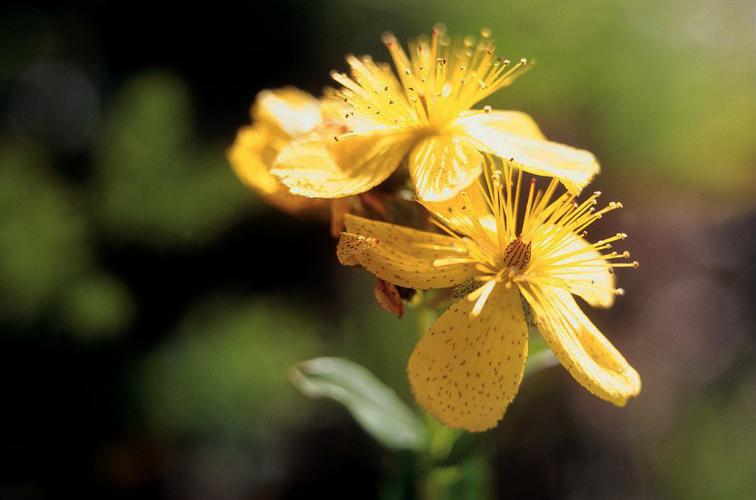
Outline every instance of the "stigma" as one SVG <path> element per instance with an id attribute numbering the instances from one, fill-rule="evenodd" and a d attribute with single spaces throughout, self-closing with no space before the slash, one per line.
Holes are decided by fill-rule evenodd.
<path id="1" fill-rule="evenodd" d="M 531 258 L 531 242 L 525 243 L 519 235 L 505 248 L 502 263 L 502 267 L 517 271 L 524 271 L 527 267 Z"/>

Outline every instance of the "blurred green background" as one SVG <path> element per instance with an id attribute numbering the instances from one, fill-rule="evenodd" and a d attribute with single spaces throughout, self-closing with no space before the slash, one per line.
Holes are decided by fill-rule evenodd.
<path id="1" fill-rule="evenodd" d="M 497 498 L 756 498 L 756 332 L 754 316 L 756 237 L 756 68 L 753 2 L 744 0 L 596 1 L 465 1 L 289 0 L 241 7 L 217 2 L 174 10 L 151 5 L 15 4 L 0 9 L 0 387 L 5 396 L 0 441 L 0 498 L 313 498 L 402 498 L 401 491 L 385 486 L 406 472 L 406 456 L 382 450 L 337 404 L 306 399 L 287 381 L 288 366 L 313 356 L 344 356 L 365 365 L 411 404 L 403 367 L 418 335 L 414 312 L 399 320 L 376 307 L 368 274 L 338 266 L 326 224 L 293 219 L 266 206 L 235 179 L 224 154 L 258 90 L 292 84 L 318 94 L 347 51 L 388 59 L 378 37 L 387 29 L 403 38 L 428 31 L 435 21 L 444 21 L 452 34 L 474 34 L 489 26 L 503 56 L 536 58 L 535 68 L 488 102 L 495 107 L 530 112 L 550 138 L 594 151 L 605 169 L 594 186 L 627 207 L 595 230 L 594 235 L 628 232 L 628 246 L 642 268 L 618 276 L 627 293 L 611 311 L 592 311 L 592 317 L 643 376 L 644 392 L 624 409 L 616 409 L 588 395 L 558 367 L 529 379 L 495 435 L 488 458 L 491 494 Z"/>

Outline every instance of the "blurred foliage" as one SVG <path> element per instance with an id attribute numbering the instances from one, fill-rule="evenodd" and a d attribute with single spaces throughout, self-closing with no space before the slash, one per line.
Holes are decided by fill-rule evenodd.
<path id="1" fill-rule="evenodd" d="M 73 201 L 73 197 L 59 181 L 54 178 L 44 154 L 32 146 L 20 143 L 2 142 L 0 146 L 0 243 L 0 310 L 4 316 L 28 321 L 34 319 L 67 281 L 74 278 L 89 266 L 92 257 L 88 245 L 86 219 Z"/>
<path id="2" fill-rule="evenodd" d="M 69 331 L 76 332 L 80 337 L 97 339 L 108 338 L 121 331 L 131 320 L 135 312 L 135 305 L 129 291 L 122 283 L 112 276 L 101 272 L 95 272 L 79 276 L 74 280 L 68 283 L 65 289 L 57 299 L 58 313 L 62 323 Z"/>
<path id="3" fill-rule="evenodd" d="M 697 499 L 724 498 L 732 499 L 751 498 L 756 489 L 756 446 L 756 426 L 756 403 L 754 399 L 755 377 L 731 398 L 721 394 L 691 401 L 690 405 L 672 438 L 663 444 L 661 456 L 661 462 L 656 464 L 662 477 L 676 498 Z"/>
<path id="4" fill-rule="evenodd" d="M 42 151 L 28 143 L 4 141 L 0 147 L 0 261 L 0 317 L 30 324 L 45 318 L 56 318 L 57 327 L 78 336 L 91 338 L 112 336 L 122 331 L 131 319 L 133 306 L 129 291 L 113 276 L 96 269 L 91 233 L 92 229 L 85 210 L 76 200 L 75 191 L 54 176 L 51 166 Z"/>
<path id="5" fill-rule="evenodd" d="M 0 81 L 12 80 L 22 70 L 28 65 L 35 61 L 49 56 L 53 43 L 49 25 L 39 11 L 32 8 L 16 9 L 3 12 L 0 18 Z"/>
<path id="6" fill-rule="evenodd" d="M 141 376 L 144 407 L 148 418 L 162 431 L 173 434 L 229 435 L 240 437 L 258 437 L 265 434 L 276 420 L 285 419 L 295 415 L 290 411 L 292 404 L 301 405 L 301 400 L 287 378 L 286 368 L 319 352 L 319 344 L 312 319 L 285 305 L 267 300 L 226 300 L 216 299 L 191 308 L 175 335 L 154 351 L 145 362 Z"/>
<path id="7" fill-rule="evenodd" d="M 412 401 L 405 373 L 405 364 L 421 333 L 418 327 L 419 311 L 406 306 L 402 320 L 380 308 L 377 304 L 372 292 L 376 280 L 371 275 L 348 268 L 341 268 L 337 270 L 341 290 L 339 307 L 344 313 L 339 316 L 337 327 L 339 334 L 333 341 L 331 351 L 365 366 L 387 385 L 395 390 L 406 401 Z"/>
<path id="8" fill-rule="evenodd" d="M 216 236 L 231 223 L 252 198 L 228 167 L 222 148 L 205 145 L 195 134 L 191 101 L 188 89 L 182 81 L 166 73 L 156 72 L 135 77 L 116 95 L 108 111 L 102 139 L 97 152 L 99 190 L 96 197 L 101 219 L 107 227 L 121 237 L 154 245 L 205 242 Z"/>

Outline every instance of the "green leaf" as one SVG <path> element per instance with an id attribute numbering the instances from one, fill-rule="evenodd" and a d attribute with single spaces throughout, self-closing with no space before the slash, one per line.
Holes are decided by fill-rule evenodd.
<path id="1" fill-rule="evenodd" d="M 421 421 L 390 388 L 386 386 L 364 367 L 346 359 L 333 357 L 322 357 L 300 363 L 291 368 L 291 380 L 301 392 L 310 397 L 327 397 L 344 405 L 363 429 L 388 448 L 399 450 L 425 451 L 427 447 L 427 432 Z"/>

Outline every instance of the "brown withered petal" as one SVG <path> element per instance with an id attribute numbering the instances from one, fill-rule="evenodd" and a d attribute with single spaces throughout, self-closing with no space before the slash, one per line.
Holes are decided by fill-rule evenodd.
<path id="1" fill-rule="evenodd" d="M 392 284 L 377 277 L 374 289 L 375 298 L 379 306 L 388 312 L 395 314 L 400 319 L 403 315 L 403 305 L 398 289 Z"/>

